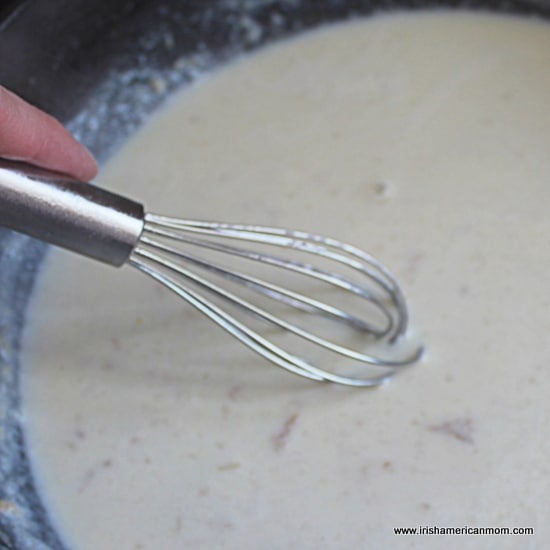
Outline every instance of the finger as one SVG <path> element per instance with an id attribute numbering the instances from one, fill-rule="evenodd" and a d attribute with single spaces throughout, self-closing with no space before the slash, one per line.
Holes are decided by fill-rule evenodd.
<path id="1" fill-rule="evenodd" d="M 81 144 L 54 118 L 26 102 L 0 85 L 0 157 L 25 161 L 38 166 L 61 172 L 82 181 L 90 181 L 97 173 L 97 163 L 89 151 Z"/>

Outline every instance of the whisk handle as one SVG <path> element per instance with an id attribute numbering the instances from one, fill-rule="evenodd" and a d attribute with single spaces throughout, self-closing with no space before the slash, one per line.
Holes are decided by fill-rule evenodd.
<path id="1" fill-rule="evenodd" d="M 140 237 L 143 227 L 144 209 L 141 204 L 91 184 L 75 181 L 63 175 L 16 162 L 0 159 L 0 225 L 117 267 L 125 263 Z"/>

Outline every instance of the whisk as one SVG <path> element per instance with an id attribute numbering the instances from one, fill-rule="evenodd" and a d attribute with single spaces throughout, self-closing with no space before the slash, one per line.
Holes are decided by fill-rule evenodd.
<path id="1" fill-rule="evenodd" d="M 157 281 L 191 304 L 248 347 L 276 365 L 306 378 L 354 386 L 376 386 L 386 381 L 401 368 L 418 360 L 422 354 L 422 346 L 402 350 L 397 341 L 407 331 L 408 315 L 403 294 L 391 273 L 373 257 L 357 248 L 334 239 L 300 231 L 251 225 L 185 220 L 145 212 L 142 204 L 90 184 L 74 181 L 62 175 L 17 162 L 0 160 L 0 225 L 114 266 L 130 265 Z M 369 353 L 348 344 L 348 336 L 334 342 L 338 328 L 328 328 L 328 337 L 311 317 L 337 321 L 361 336 L 361 344 L 376 347 L 377 353 Z M 353 364 L 366 366 L 366 372 L 341 373 L 301 356 L 308 345 L 323 351 L 324 364 L 333 365 L 341 355 Z M 236 311 L 249 313 L 260 322 L 260 328 L 255 328 L 221 306 L 220 301 Z M 294 337 L 299 354 L 274 342 L 279 333 Z M 267 272 L 267 276 L 247 273 L 246 266 L 254 264 Z M 337 295 L 335 304 L 318 298 L 327 292 Z M 274 309 L 284 309 L 280 315 Z"/>

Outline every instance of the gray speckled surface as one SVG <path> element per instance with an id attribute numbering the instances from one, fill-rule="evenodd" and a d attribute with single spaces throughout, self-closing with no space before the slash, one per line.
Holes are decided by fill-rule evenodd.
<path id="1" fill-rule="evenodd" d="M 99 40 L 96 59 L 102 59 L 102 66 L 82 64 L 75 55 L 60 59 L 52 70 L 22 75 L 2 70 L 0 74 L 3 83 L 57 115 L 102 160 L 106 159 L 172 91 L 194 80 L 217 64 L 262 44 L 323 22 L 388 8 L 441 5 L 435 2 L 378 2 L 331 0 L 316 1 L 284 0 L 234 0 L 183 3 L 174 0 L 163 2 L 128 1 L 122 19 L 98 27 L 98 34 L 105 33 L 106 40 Z M 26 452 L 19 386 L 19 365 L 18 355 L 29 297 L 46 247 L 34 240 L 0 229 L 0 548 L 22 549 L 63 548 L 61 541 L 51 526 L 35 488 Z M 550 1 L 541 0 L 516 2 L 471 2 L 459 5 L 490 8 L 550 16 Z M 67 67 L 72 68 L 72 89 L 65 105 L 51 99 L 56 85 L 44 86 L 43 79 L 50 77 L 54 82 Z M 77 36 L 63 40 L 76 51 L 90 46 L 89 40 L 79 43 Z M 17 38 L 21 36 L 15 17 L 10 29 Z M 77 16 L 84 3 L 74 2 L 71 8 Z M 120 44 L 117 54 L 109 56 L 107 50 L 116 48 Z M 37 95 L 38 88 L 47 90 L 46 96 Z M 0 67 L 2 67 L 2 48 L 0 44 Z M 136 26 L 141 32 L 130 32 Z"/>

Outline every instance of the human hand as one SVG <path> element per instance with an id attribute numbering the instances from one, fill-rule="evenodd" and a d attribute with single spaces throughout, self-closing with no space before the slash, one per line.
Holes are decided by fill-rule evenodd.
<path id="1" fill-rule="evenodd" d="M 0 157 L 7 159 L 24 161 L 37 166 L 64 173 L 81 181 L 90 181 L 97 173 L 97 163 L 89 151 L 73 137 L 56 119 L 26 102 L 5 88 L 0 85 Z"/>

